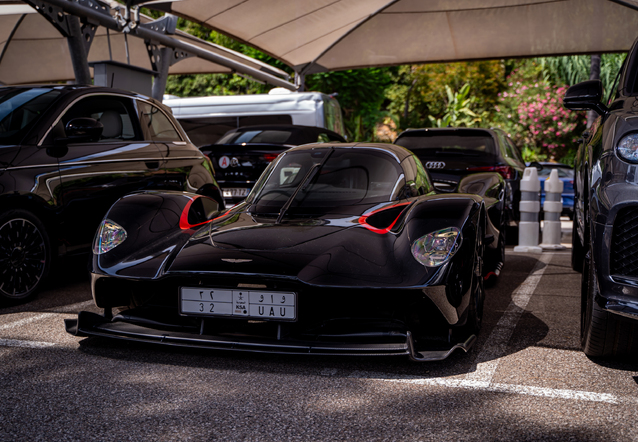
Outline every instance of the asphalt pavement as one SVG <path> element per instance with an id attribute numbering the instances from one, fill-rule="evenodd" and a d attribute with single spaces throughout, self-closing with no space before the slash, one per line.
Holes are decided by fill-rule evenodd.
<path id="1" fill-rule="evenodd" d="M 468 354 L 459 351 L 443 362 L 418 364 L 401 357 L 334 357 L 263 355 L 173 348 L 67 335 L 62 322 L 83 310 L 98 312 L 91 302 L 88 277 L 83 270 L 60 273 L 58 280 L 29 304 L 0 309 L 0 441 L 68 441 L 333 440 L 589 440 L 638 441 L 638 362 L 589 360 L 579 349 L 579 297 L 580 275 L 570 269 L 570 250 L 543 253 L 539 255 L 516 253 L 509 247 L 501 280 L 487 292 L 484 326 L 474 349 Z"/>

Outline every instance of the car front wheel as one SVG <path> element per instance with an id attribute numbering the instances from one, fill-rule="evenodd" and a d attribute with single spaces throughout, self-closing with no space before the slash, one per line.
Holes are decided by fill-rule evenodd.
<path id="1" fill-rule="evenodd" d="M 586 355 L 592 357 L 624 357 L 638 354 L 638 325 L 635 320 L 631 320 L 606 311 L 598 305 L 595 300 L 599 293 L 596 273 L 592 259 L 588 258 L 584 266 L 581 288 L 581 346 Z"/>
<path id="2" fill-rule="evenodd" d="M 51 254 L 50 241 L 43 223 L 33 214 L 25 210 L 11 210 L 0 216 L 0 300 L 7 302 L 14 302 L 25 301 L 32 297 L 40 287 L 48 272 L 50 266 Z"/>

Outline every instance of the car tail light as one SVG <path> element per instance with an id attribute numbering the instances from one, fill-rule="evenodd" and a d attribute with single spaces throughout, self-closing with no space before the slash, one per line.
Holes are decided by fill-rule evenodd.
<path id="1" fill-rule="evenodd" d="M 263 155 L 263 157 L 267 162 L 271 162 L 277 158 L 278 154 L 275 154 L 267 153 Z"/>
<path id="2" fill-rule="evenodd" d="M 506 179 L 513 179 L 515 175 L 515 171 L 512 167 L 508 166 L 483 166 L 481 167 L 474 167 L 466 169 L 470 172 L 497 172 Z"/>

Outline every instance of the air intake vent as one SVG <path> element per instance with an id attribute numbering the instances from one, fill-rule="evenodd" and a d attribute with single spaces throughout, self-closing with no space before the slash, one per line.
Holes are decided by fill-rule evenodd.
<path id="1" fill-rule="evenodd" d="M 610 271 L 612 275 L 638 277 L 638 207 L 632 206 L 620 210 L 617 215 L 614 224 L 612 238 L 610 264 Z"/>

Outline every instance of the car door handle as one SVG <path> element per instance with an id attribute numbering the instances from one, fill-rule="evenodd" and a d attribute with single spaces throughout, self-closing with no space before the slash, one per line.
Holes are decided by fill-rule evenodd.
<path id="1" fill-rule="evenodd" d="M 148 169 L 159 169 L 160 164 L 159 161 L 148 161 L 145 163 Z"/>

